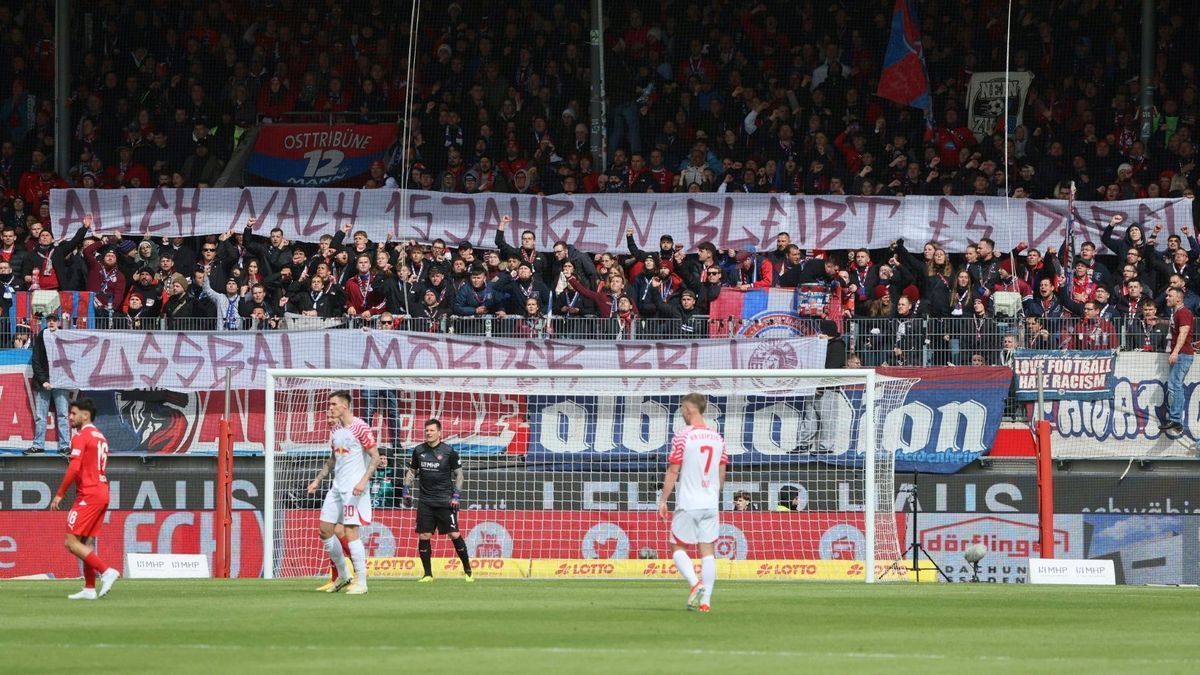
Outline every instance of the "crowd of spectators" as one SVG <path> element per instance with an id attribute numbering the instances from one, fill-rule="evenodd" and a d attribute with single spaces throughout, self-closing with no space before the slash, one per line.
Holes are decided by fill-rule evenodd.
<path id="1" fill-rule="evenodd" d="M 101 319 L 156 317 L 209 319 L 218 329 L 277 324 L 287 313 L 320 317 L 529 316 L 665 317 L 687 326 L 723 291 L 822 284 L 838 319 L 896 318 L 860 332 L 859 357 L 873 363 L 963 362 L 975 356 L 969 323 L 1024 316 L 1027 330 L 1019 339 L 1073 347 L 1107 346 L 1119 335 L 1148 335 L 1136 348 L 1160 345 L 1146 323 L 1170 286 L 1183 286 L 1196 306 L 1195 238 L 1156 251 L 1157 225 L 1113 222 L 1104 239 L 1116 263 L 1087 242 L 1074 260 L 1058 251 L 996 251 L 986 239 L 962 253 L 899 242 L 884 251 L 802 251 L 781 234 L 775 251 L 718 251 L 710 245 L 686 256 L 666 237 L 659 252 L 630 248 L 591 257 L 557 242 L 552 253 L 537 253 L 514 231 L 486 252 L 448 242 L 371 242 L 350 225 L 314 244 L 233 232 L 218 237 L 162 241 L 90 237 L 88 231 L 52 232 L 46 197 L 53 187 L 211 186 L 248 128 L 302 112 L 333 121 L 388 122 L 407 117 L 407 158 L 396 150 L 363 187 L 557 194 L 608 192 L 782 192 L 794 194 L 957 194 L 1060 197 L 1074 180 L 1080 201 L 1191 195 L 1197 178 L 1193 134 L 1197 119 L 1196 45 L 1185 39 L 1199 21 L 1186 2 L 1159 2 L 1149 140 L 1139 138 L 1138 1 L 1080 0 L 1014 3 L 1011 68 L 1035 75 L 1022 118 L 1008 139 L 998 132 L 978 138 L 966 127 L 965 88 L 972 72 L 1004 69 L 1006 2 L 918 2 L 934 106 L 932 125 L 919 112 L 875 97 L 894 2 L 812 2 L 702 0 L 606 1 L 604 44 L 610 158 L 591 155 L 588 111 L 591 83 L 587 3 L 527 0 L 503 6 L 477 0 L 423 4 L 409 68 L 410 6 L 375 0 L 126 3 L 95 2 L 72 25 L 71 169 L 61 176 L 53 167 L 53 18 L 46 3 L 29 0 L 0 8 L 0 102 L 1 282 L 7 304 L 14 289 L 92 290 Z M 1141 321 L 1140 334 L 1119 327 Z"/>

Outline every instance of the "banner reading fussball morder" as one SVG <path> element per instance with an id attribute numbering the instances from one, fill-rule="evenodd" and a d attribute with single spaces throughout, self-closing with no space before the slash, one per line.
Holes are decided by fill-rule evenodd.
<path id="1" fill-rule="evenodd" d="M 1115 350 L 1064 351 L 1017 350 L 1014 356 L 1013 367 L 1014 383 L 1016 398 L 1023 401 L 1037 401 L 1039 393 L 1039 378 L 1045 400 L 1099 400 L 1111 398 L 1112 394 L 1117 357 Z"/>
<path id="2" fill-rule="evenodd" d="M 231 368 L 233 389 L 265 389 L 268 368 L 384 370 L 445 369 L 532 370 L 623 370 L 635 377 L 638 370 L 764 369 L 781 367 L 803 369 L 821 368 L 824 363 L 826 342 L 812 337 L 766 340 L 714 339 L 647 341 L 594 341 L 464 337 L 442 334 L 408 332 L 333 330 L 288 333 L 238 332 L 192 334 L 179 332 L 136 333 L 60 330 L 45 337 L 53 386 L 70 389 L 162 388 L 177 391 L 206 391 L 226 388 L 225 369 Z M 480 381 L 477 388 L 485 390 L 488 383 Z"/>
<path id="3" fill-rule="evenodd" d="M 371 164 L 376 161 L 384 161 L 386 153 L 395 140 L 396 128 L 395 124 L 355 125 L 274 124 L 260 126 L 253 150 L 245 169 L 258 184 L 303 187 L 343 187 L 361 188 L 367 178 Z"/>
<path id="4" fill-rule="evenodd" d="M 71 233 L 92 213 L 96 231 L 158 236 L 197 236 L 242 229 L 250 218 L 256 218 L 255 233 L 265 235 L 278 226 L 288 240 L 312 242 L 349 222 L 378 242 L 391 234 L 395 240 L 469 242 L 475 247 L 492 248 L 501 215 L 511 215 L 510 244 L 522 229 L 534 231 L 539 249 L 549 251 L 558 240 L 589 252 L 625 252 L 627 228 L 632 227 L 639 247 L 651 248 L 666 234 L 693 253 L 701 242 L 710 242 L 722 249 L 771 248 L 778 233 L 788 233 L 799 247 L 828 249 L 885 248 L 900 237 L 915 242 L 933 241 L 956 253 L 984 237 L 993 239 L 1001 251 L 1023 242 L 1037 249 L 1060 246 L 1067 223 L 1067 201 L 962 196 L 946 197 L 927 196 L 887 197 L 738 194 L 643 195 L 617 194 L 530 196 L 489 193 L 463 194 L 384 189 L 252 188 L 107 190 L 68 189 L 51 191 L 51 214 L 55 232 Z M 1096 242 L 1112 215 L 1121 214 L 1127 222 L 1162 222 L 1165 231 L 1158 242 L 1192 224 L 1191 201 L 1182 198 L 1076 203 L 1073 221 L 1079 236 Z M 296 160 L 300 174 L 310 171 L 310 159 Z M 320 159 L 311 171 L 322 172 Z"/>

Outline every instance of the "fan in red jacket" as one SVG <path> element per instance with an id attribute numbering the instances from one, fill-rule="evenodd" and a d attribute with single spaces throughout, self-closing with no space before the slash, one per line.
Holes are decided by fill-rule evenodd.
<path id="1" fill-rule="evenodd" d="M 103 175 L 103 182 L 110 187 L 151 187 L 149 172 L 142 164 L 134 162 L 132 148 L 123 145 L 119 150 L 119 160 L 105 169 Z"/>
<path id="2" fill-rule="evenodd" d="M 368 319 L 383 312 L 386 308 L 386 300 L 380 288 L 380 279 L 373 273 L 371 256 L 363 254 L 356 259 L 356 273 L 345 282 L 347 312 L 352 315 L 360 316 L 364 319 Z"/>
<path id="3" fill-rule="evenodd" d="M 959 166 L 959 154 L 961 149 L 965 147 L 973 147 L 976 143 L 974 135 L 968 127 L 960 123 L 957 110 L 951 109 L 946 112 L 945 124 L 928 128 L 925 133 L 925 142 L 931 142 L 935 145 L 941 165 L 952 168 Z"/>
<path id="4" fill-rule="evenodd" d="M 97 317 L 103 312 L 111 313 L 115 307 L 119 311 L 126 295 L 127 280 L 118 266 L 118 255 L 115 249 L 107 248 L 98 259 L 97 254 L 103 245 L 99 242 L 95 242 L 84 248 L 83 257 L 88 267 L 87 288 L 92 293 L 97 309 Z"/>
<path id="5" fill-rule="evenodd" d="M 44 165 L 39 173 L 35 175 L 27 172 L 22 178 L 20 188 L 21 194 L 27 205 L 39 205 L 44 199 L 48 200 L 51 189 L 65 189 L 71 186 L 51 169 L 49 165 Z"/>
<path id="6" fill-rule="evenodd" d="M 295 107 L 295 98 L 279 77 L 275 76 L 271 78 L 267 87 L 261 88 L 258 94 L 256 107 L 259 114 L 274 121 L 282 121 L 284 113 L 291 112 Z"/>

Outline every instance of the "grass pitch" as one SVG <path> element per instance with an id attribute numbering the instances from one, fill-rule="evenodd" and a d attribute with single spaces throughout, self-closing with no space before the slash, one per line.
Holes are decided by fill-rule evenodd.
<path id="1" fill-rule="evenodd" d="M 916 672 L 1193 673 L 1200 670 L 1200 590 L 1133 587 L 1085 588 L 951 584 L 947 585 L 718 582 L 711 615 L 686 612 L 684 582 L 546 581 L 480 580 L 470 585 L 449 576 L 430 584 L 378 579 L 364 597 L 312 593 L 315 581 L 120 581 L 109 596 L 96 602 L 68 601 L 65 596 L 79 588 L 78 581 L 0 582 L 0 671 L 15 673 L 373 673 L 396 672 L 504 673 L 719 673 L 741 675 L 810 672 Z"/>

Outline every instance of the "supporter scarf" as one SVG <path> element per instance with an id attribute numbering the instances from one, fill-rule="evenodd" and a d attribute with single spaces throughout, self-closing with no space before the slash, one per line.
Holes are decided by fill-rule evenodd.
<path id="1" fill-rule="evenodd" d="M 476 307 L 484 305 L 484 296 L 486 293 L 486 286 L 482 289 L 477 289 L 472 285 L 468 284 L 467 287 L 474 299 L 474 302 Z"/>
<path id="2" fill-rule="evenodd" d="M 872 265 L 868 264 L 865 268 L 859 268 L 856 264 L 853 268 L 857 281 L 857 289 L 856 293 L 859 299 L 865 301 L 867 297 L 866 279 L 869 274 Z"/>
<path id="3" fill-rule="evenodd" d="M 963 290 L 957 294 L 951 314 L 955 316 L 960 316 L 964 313 L 969 294 L 969 290 Z"/>
<path id="4" fill-rule="evenodd" d="M 365 301 L 367 295 L 372 292 L 373 288 L 371 282 L 371 278 L 369 274 L 364 275 L 360 274 L 358 277 L 358 284 Z"/>
<path id="5" fill-rule="evenodd" d="M 1092 298 L 1097 285 L 1089 276 L 1082 279 L 1072 276 L 1072 294 L 1086 294 L 1087 298 Z"/>
<path id="6" fill-rule="evenodd" d="M 1143 351 L 1149 352 L 1153 351 L 1152 338 L 1151 332 L 1155 326 L 1153 326 L 1144 319 L 1140 320 L 1141 329 L 1143 333 Z"/>
<path id="7" fill-rule="evenodd" d="M 43 274 L 49 274 L 53 271 L 51 259 L 53 248 L 53 246 L 46 246 L 38 245 L 34 252 L 42 258 L 43 262 L 42 266 Z"/>
<path id="8" fill-rule="evenodd" d="M 115 269 L 109 269 L 102 267 L 100 269 L 101 280 L 100 287 L 100 294 L 105 301 L 107 305 L 111 305 L 114 299 L 111 290 L 111 285 L 115 283 L 117 279 L 117 273 Z"/>
<path id="9" fill-rule="evenodd" d="M 237 330 L 239 326 L 237 318 L 237 307 L 236 298 L 229 298 L 227 305 L 225 316 L 225 322 L 227 330 Z"/>

